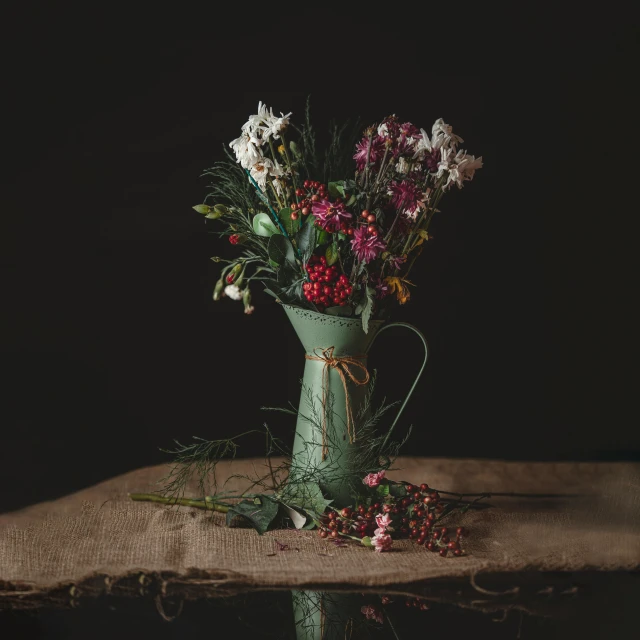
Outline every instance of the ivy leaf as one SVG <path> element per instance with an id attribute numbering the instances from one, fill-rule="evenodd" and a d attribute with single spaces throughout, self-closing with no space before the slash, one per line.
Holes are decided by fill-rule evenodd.
<path id="1" fill-rule="evenodd" d="M 226 523 L 229 527 L 236 518 L 246 521 L 261 535 L 268 530 L 269 526 L 277 516 L 279 507 L 278 503 L 265 496 L 251 500 L 247 500 L 240 503 L 229 508 L 226 517 Z"/>
<path id="2" fill-rule="evenodd" d="M 329 266 L 333 265 L 338 259 L 339 253 L 337 242 L 335 241 L 327 247 L 325 254 L 326 259 Z"/>
<path id="3" fill-rule="evenodd" d="M 344 197 L 345 193 L 344 181 L 336 181 L 328 183 L 328 191 L 330 196 L 334 198 L 339 197 Z"/>
<path id="4" fill-rule="evenodd" d="M 319 485 L 314 482 L 298 482 L 287 486 L 283 498 L 288 504 L 292 504 L 304 511 L 311 511 L 320 514 L 324 513 L 325 509 L 332 501 L 325 498 Z"/>
<path id="5" fill-rule="evenodd" d="M 366 296 L 363 301 L 362 316 L 362 326 L 365 333 L 368 333 L 369 323 L 373 311 L 374 303 L 374 298 L 375 290 L 370 287 L 366 287 Z"/>
<path id="6" fill-rule="evenodd" d="M 282 265 L 287 261 L 295 263 L 295 257 L 293 248 L 290 241 L 281 234 L 273 234 L 269 240 L 267 248 L 269 259 L 278 266 Z"/>
<path id="7" fill-rule="evenodd" d="M 275 234 L 279 234 L 281 232 L 272 221 L 269 215 L 265 213 L 258 213 L 253 219 L 253 229 L 256 235 L 263 237 L 269 237 Z"/>
<path id="8" fill-rule="evenodd" d="M 307 517 L 296 510 L 283 504 L 283 506 L 288 516 L 292 521 L 296 529 L 300 529 L 304 527 L 307 522 Z"/>

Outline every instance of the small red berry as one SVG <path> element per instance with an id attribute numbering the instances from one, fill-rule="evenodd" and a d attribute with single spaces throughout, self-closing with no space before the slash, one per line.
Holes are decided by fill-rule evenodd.
<path id="1" fill-rule="evenodd" d="M 439 550 L 439 552 L 440 556 L 445 557 L 447 556 L 448 550 L 447 548 L 443 548 Z"/>
<path id="2" fill-rule="evenodd" d="M 376 226 L 374 225 L 369 225 L 367 229 L 368 233 L 372 235 L 377 235 L 378 232 Z"/>
<path id="3" fill-rule="evenodd" d="M 295 211 L 292 211 L 290 215 L 291 220 L 295 221 L 299 218 L 299 214 Z"/>
<path id="4" fill-rule="evenodd" d="M 434 552 L 437 550 L 437 546 L 435 545 L 433 541 L 429 541 L 426 545 L 426 548 L 430 551 Z"/>
<path id="5" fill-rule="evenodd" d="M 463 555 L 463 551 L 462 550 L 458 548 L 459 549 L 454 549 L 453 554 L 454 552 L 454 556 L 459 557 Z"/>
<path id="6" fill-rule="evenodd" d="M 352 514 L 352 511 L 349 507 L 342 509 L 341 514 L 344 518 L 350 518 Z"/>
<path id="7" fill-rule="evenodd" d="M 363 210 L 361 215 L 365 220 L 370 214 L 370 213 L 367 209 Z"/>
<path id="8" fill-rule="evenodd" d="M 307 215 L 309 214 L 309 210 L 306 206 L 301 209 L 302 214 L 306 216 Z"/>
<path id="9" fill-rule="evenodd" d="M 422 492 L 426 492 L 429 490 L 429 486 L 425 483 L 424 483 L 420 485 L 420 489 Z"/>
<path id="10" fill-rule="evenodd" d="M 454 550 L 459 548 L 459 543 L 456 541 L 449 541 L 447 545 L 449 549 L 450 549 Z"/>
<path id="11" fill-rule="evenodd" d="M 314 203 L 315 202 L 319 200 L 319 196 L 315 194 L 311 196 L 311 199 Z"/>
<path id="12" fill-rule="evenodd" d="M 297 196 L 302 197 L 300 196 L 304 196 L 304 190 L 300 188 L 297 188 L 295 192 Z"/>
<path id="13" fill-rule="evenodd" d="M 374 223 L 376 220 L 376 216 L 373 214 L 369 214 L 367 217 L 367 221 L 370 223 Z"/>
<path id="14" fill-rule="evenodd" d="M 322 538 L 326 538 L 328 535 L 327 531 L 323 529 L 322 528 L 319 532 L 319 536 Z"/>
<path id="15" fill-rule="evenodd" d="M 411 484 L 408 484 L 404 486 L 408 494 L 413 493 L 415 490 L 415 486 Z"/>
<path id="16" fill-rule="evenodd" d="M 465 528 L 463 527 L 459 527 L 458 529 L 457 527 L 456 533 L 458 537 L 462 537 L 467 535 L 467 532 Z"/>

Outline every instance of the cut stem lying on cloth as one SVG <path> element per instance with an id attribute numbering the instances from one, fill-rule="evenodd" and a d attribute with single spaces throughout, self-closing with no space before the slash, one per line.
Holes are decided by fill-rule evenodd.
<path id="1" fill-rule="evenodd" d="M 130 493 L 129 496 L 133 501 L 150 501 L 165 504 L 187 506 L 210 510 L 222 513 L 226 513 L 229 509 L 229 505 L 214 502 L 209 496 L 203 499 L 177 498 L 178 497 L 165 496 L 149 493 Z"/>

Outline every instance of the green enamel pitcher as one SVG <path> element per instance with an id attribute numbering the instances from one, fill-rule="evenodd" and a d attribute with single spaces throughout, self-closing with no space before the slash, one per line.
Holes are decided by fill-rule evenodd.
<path id="1" fill-rule="evenodd" d="M 424 370 L 428 355 L 427 341 L 418 329 L 407 323 L 371 320 L 366 334 L 363 329 L 361 319 L 333 316 L 282 304 L 305 350 L 305 364 L 302 389 L 293 448 L 290 475 L 292 479 L 316 481 L 335 507 L 349 506 L 362 483 L 364 472 L 362 468 L 363 458 L 359 455 L 371 434 L 365 427 L 369 413 L 367 357 L 372 345 L 381 333 L 393 327 L 406 327 L 417 334 L 424 348 L 424 358 L 416 377 L 382 441 L 383 447 L 389 439 Z"/>

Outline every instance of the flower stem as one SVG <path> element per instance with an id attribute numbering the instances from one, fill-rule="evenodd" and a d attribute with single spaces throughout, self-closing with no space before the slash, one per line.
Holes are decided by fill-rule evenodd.
<path id="1" fill-rule="evenodd" d="M 148 493 L 130 493 L 129 496 L 133 501 L 147 501 L 165 504 L 195 507 L 218 512 L 225 513 L 229 510 L 230 506 L 214 502 L 210 498 L 200 499 L 196 499 L 169 497 Z"/>

